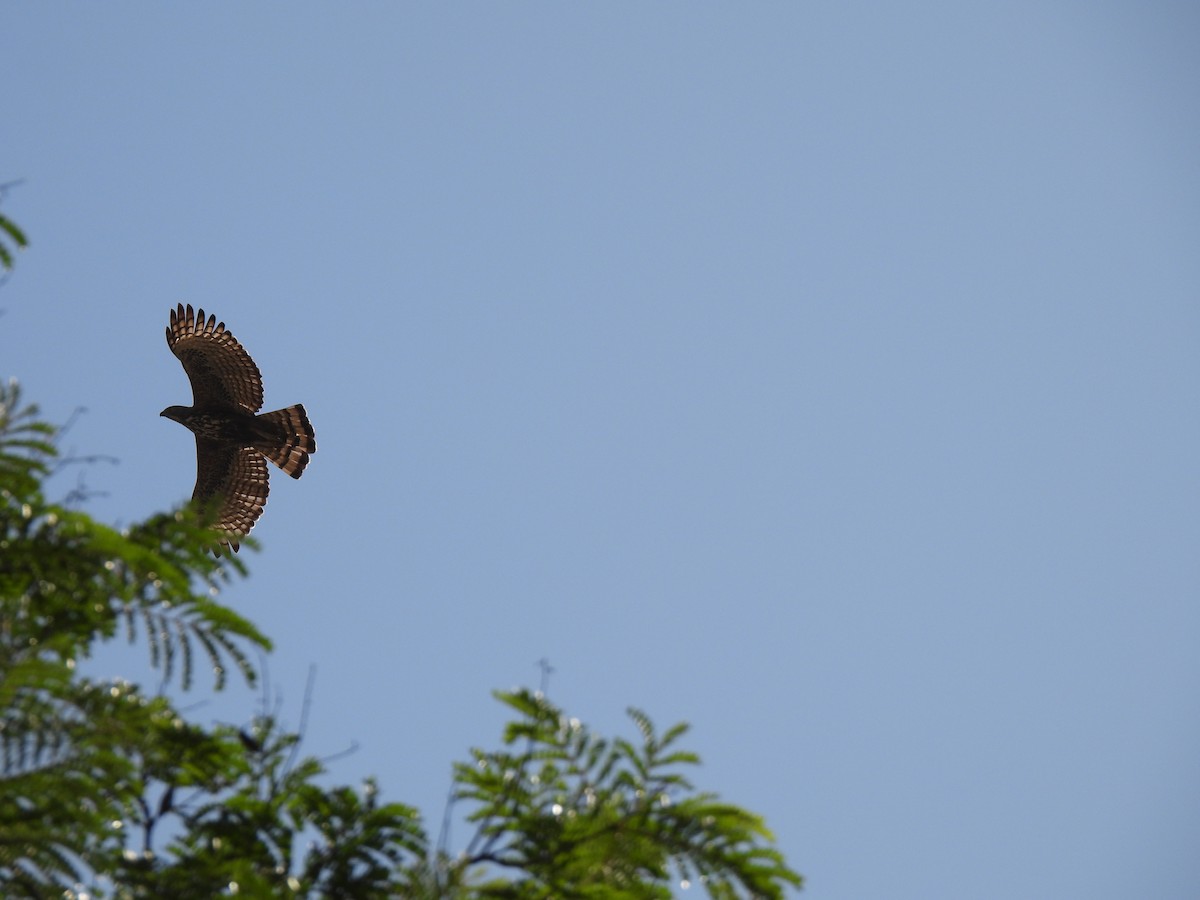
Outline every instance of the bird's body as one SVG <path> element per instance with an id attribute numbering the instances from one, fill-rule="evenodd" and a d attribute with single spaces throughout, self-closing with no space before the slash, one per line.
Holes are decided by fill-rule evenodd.
<path id="1" fill-rule="evenodd" d="M 294 478 L 299 478 L 316 448 L 314 432 L 302 404 L 258 415 L 263 401 L 262 379 L 256 365 L 234 336 L 214 316 L 194 315 L 192 307 L 181 304 L 172 312 L 166 334 L 169 348 L 179 358 L 193 386 L 193 407 L 170 406 L 160 414 L 184 425 L 197 436 L 197 478 L 192 501 L 209 508 L 217 530 L 223 533 L 220 543 L 236 551 L 239 546 L 237 538 L 247 535 L 265 507 L 269 488 L 265 460 L 269 459 Z"/>
<path id="2" fill-rule="evenodd" d="M 198 436 L 246 444 L 252 443 L 255 436 L 255 415 L 234 410 L 222 412 L 218 411 L 204 412 L 193 407 L 173 406 L 163 411 L 162 415 L 182 424 Z"/>

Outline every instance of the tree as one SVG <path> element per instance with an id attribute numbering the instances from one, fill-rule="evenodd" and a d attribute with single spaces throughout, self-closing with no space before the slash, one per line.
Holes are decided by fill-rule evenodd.
<path id="1" fill-rule="evenodd" d="M 143 646 L 161 681 L 194 691 L 199 659 L 210 663 L 218 692 L 232 670 L 251 686 L 260 676 L 250 658 L 272 646 L 251 622 L 213 598 L 246 568 L 244 559 L 209 555 L 212 536 L 196 512 L 187 507 L 117 530 L 46 496 L 46 483 L 57 457 L 55 429 L 22 401 L 17 383 L 0 384 L 0 895 L 21 897 L 207 898 L 232 893 L 253 897 L 346 898 L 423 897 L 532 898 L 568 897 L 661 898 L 678 879 L 702 885 L 711 897 L 779 896 L 802 879 L 784 863 L 760 817 L 694 789 L 682 772 L 700 760 L 676 746 L 687 727 L 679 724 L 660 734 L 642 711 L 629 711 L 639 738 L 601 739 L 537 692 L 497 693 L 513 714 L 498 751 L 478 750 L 454 767 L 451 795 L 477 829 L 466 848 L 457 853 L 431 842 L 415 808 L 382 801 L 376 785 L 322 787 L 325 763 L 299 754 L 301 739 L 264 712 L 247 729 L 191 723 L 167 697 L 147 695 L 136 683 L 90 681 L 75 665 L 100 642 L 122 635 Z"/>

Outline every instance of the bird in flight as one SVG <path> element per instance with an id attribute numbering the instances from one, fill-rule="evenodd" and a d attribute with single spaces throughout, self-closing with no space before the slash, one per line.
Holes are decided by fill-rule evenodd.
<path id="1" fill-rule="evenodd" d="M 262 378 L 258 368 L 244 348 L 213 314 L 206 318 L 203 308 L 195 315 L 191 306 L 180 304 L 170 314 L 170 324 L 166 330 L 167 345 L 179 359 L 192 385 L 193 407 L 170 406 L 159 414 L 185 426 L 196 435 L 197 477 L 192 500 L 213 514 L 213 527 L 223 534 L 213 552 L 219 556 L 221 545 L 238 551 L 240 538 L 247 535 L 263 511 L 269 493 L 267 459 L 293 478 L 299 478 L 316 448 L 314 431 L 301 404 L 257 415 L 263 404 Z"/>

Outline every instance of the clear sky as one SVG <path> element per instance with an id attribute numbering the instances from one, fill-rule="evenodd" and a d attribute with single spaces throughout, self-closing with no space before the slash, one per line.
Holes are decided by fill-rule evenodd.
<path id="1" fill-rule="evenodd" d="M 600 731 L 631 733 L 623 708 L 641 706 L 662 726 L 689 720 L 699 785 L 764 815 L 812 898 L 1197 898 L 1200 888 L 1200 11 L 1193 3 L 1014 3 L 4 4 L 0 19 L 0 183 L 23 178 L 3 204 L 33 242 L 0 292 L 0 377 L 16 376 L 55 422 L 85 406 L 65 449 L 120 459 L 85 469 L 93 515 L 125 524 L 185 500 L 194 484 L 193 438 L 158 411 L 191 400 L 185 376 L 163 341 L 168 310 L 181 300 L 217 313 L 260 363 L 269 407 L 305 403 L 321 447 L 300 483 L 276 476 L 250 578 L 224 595 L 278 643 L 268 665 L 286 720 L 297 724 L 308 665 L 318 668 L 306 750 L 324 755 L 359 746 L 332 766 L 339 782 L 377 773 L 386 799 L 418 804 L 436 833 L 453 760 L 496 742 L 504 714 L 489 691 L 538 683 L 540 657 L 552 663 L 551 698 Z M 238 691 L 194 711 L 201 720 L 248 720 L 257 695 Z"/>

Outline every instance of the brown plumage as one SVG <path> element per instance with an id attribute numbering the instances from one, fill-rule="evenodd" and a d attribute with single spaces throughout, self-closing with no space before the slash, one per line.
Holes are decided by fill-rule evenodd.
<path id="1" fill-rule="evenodd" d="M 197 478 L 192 501 L 213 510 L 215 528 L 223 534 L 218 543 L 238 551 L 238 538 L 247 535 L 263 511 L 269 492 L 267 458 L 295 479 L 299 478 L 316 448 L 314 431 L 301 404 L 257 415 L 264 401 L 261 374 L 249 354 L 213 314 L 206 321 L 203 308 L 195 315 L 191 306 L 180 304 L 171 313 L 166 335 L 168 346 L 180 360 L 193 388 L 193 407 L 170 406 L 160 414 L 184 425 L 196 435 Z"/>

